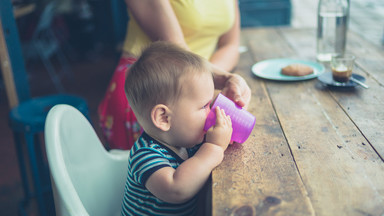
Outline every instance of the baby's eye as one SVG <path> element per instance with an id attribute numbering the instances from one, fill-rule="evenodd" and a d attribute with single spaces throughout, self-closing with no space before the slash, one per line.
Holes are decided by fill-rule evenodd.
<path id="1" fill-rule="evenodd" d="M 209 108 L 210 103 L 208 103 L 202 107 L 202 109 L 206 109 Z"/>

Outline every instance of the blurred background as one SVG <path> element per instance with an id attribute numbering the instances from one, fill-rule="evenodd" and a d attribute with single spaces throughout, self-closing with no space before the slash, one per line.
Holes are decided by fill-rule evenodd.
<path id="1" fill-rule="evenodd" d="M 77 95 L 85 99 L 88 103 L 91 121 L 100 138 L 104 142 L 98 127 L 97 106 L 103 96 L 112 74 L 116 67 L 125 33 L 126 23 L 128 19 L 124 0 L 0 0 L 12 2 L 15 19 L 19 33 L 31 96 L 36 97 L 49 94 L 68 93 Z M 295 28 L 316 28 L 317 23 L 317 7 L 318 1 L 312 0 L 239 0 L 241 15 L 242 27 L 291 26 Z M 24 198 L 21 183 L 13 136 L 8 123 L 8 115 L 10 108 L 4 85 L 4 79 L 0 75 L 0 199 L 0 215 L 17 215 L 19 202 Z M 359 33 L 374 44 L 383 48 L 384 38 L 384 1 L 370 0 L 351 0 L 349 30 Z M 51 42 L 50 46 L 39 47 L 39 33 L 48 31 Z M 27 215 L 39 215 L 33 199 L 27 206 Z M 316 38 L 314 34 L 314 44 Z"/>

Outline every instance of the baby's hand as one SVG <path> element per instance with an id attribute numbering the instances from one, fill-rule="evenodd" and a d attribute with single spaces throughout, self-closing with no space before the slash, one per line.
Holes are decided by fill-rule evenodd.
<path id="1" fill-rule="evenodd" d="M 224 149 L 225 150 L 228 146 L 231 140 L 232 130 L 232 124 L 230 116 L 226 115 L 224 110 L 218 107 L 215 108 L 216 116 L 216 124 L 209 129 L 206 134 L 206 142 L 212 143 L 213 144 L 218 145 Z"/>

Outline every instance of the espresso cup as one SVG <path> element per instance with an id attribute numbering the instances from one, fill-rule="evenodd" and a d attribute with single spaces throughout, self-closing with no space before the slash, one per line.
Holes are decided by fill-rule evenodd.
<path id="1" fill-rule="evenodd" d="M 349 54 L 344 54 L 346 55 L 338 56 L 332 56 L 331 63 L 332 76 L 334 81 L 339 82 L 348 82 L 352 74 L 355 58 L 354 56 Z"/>
<path id="2" fill-rule="evenodd" d="M 236 104 L 231 100 L 220 93 L 217 97 L 211 108 L 211 110 L 208 115 L 205 123 L 204 130 L 207 131 L 211 127 L 215 125 L 216 121 L 216 117 L 215 108 L 218 106 L 225 111 L 226 115 L 229 115 L 231 119 L 233 132 L 232 131 L 231 141 L 238 142 L 236 143 L 241 143 L 245 142 L 248 138 L 252 131 L 256 121 L 255 117 L 246 110 Z"/>

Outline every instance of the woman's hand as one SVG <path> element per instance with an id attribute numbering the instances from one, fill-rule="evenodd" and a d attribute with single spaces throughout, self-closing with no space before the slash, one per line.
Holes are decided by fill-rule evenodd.
<path id="1" fill-rule="evenodd" d="M 247 108 L 251 98 L 251 91 L 245 80 L 239 75 L 235 74 L 231 74 L 224 84 L 224 88 L 222 90 L 222 94 L 234 101 L 237 104 L 242 107 Z"/>
<path id="2" fill-rule="evenodd" d="M 221 93 L 233 101 L 240 106 L 245 108 L 246 109 L 250 101 L 251 97 L 251 91 L 245 80 L 240 75 L 227 72 L 221 69 L 215 65 L 210 65 L 212 66 L 215 88 L 223 91 Z"/>

